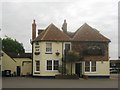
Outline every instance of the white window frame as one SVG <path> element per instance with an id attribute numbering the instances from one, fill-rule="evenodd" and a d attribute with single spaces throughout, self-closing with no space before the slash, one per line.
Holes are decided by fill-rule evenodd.
<path id="1" fill-rule="evenodd" d="M 58 61 L 58 68 L 59 70 L 59 60 L 53 60 L 53 69 L 54 71 L 58 71 L 58 70 L 54 70 L 54 65 L 55 67 L 54 62 L 54 61 Z"/>
<path id="2" fill-rule="evenodd" d="M 47 62 L 47 61 L 51 61 L 54 62 L 51 60 L 46 60 L 46 70 L 49 71 L 53 71 L 51 70 L 47 70 L 47 65 L 48 67 Z M 53 64 L 52 62 L 52 66 L 53 68 Z"/>
<path id="3" fill-rule="evenodd" d="M 52 42 L 46 42 L 46 53 L 52 53 Z M 47 44 L 51 44 L 51 51 L 47 51 Z M 49 47 L 49 49 L 50 49 L 50 48 Z"/>
<path id="4" fill-rule="evenodd" d="M 72 46 L 71 42 L 64 42 L 63 47 L 63 53 L 64 55 L 65 45 L 66 44 L 70 44 L 70 52 L 72 50 L 71 46 L 72 48 L 71 44 Z"/>
<path id="5" fill-rule="evenodd" d="M 90 71 L 88 72 L 89 71 L 85 71 L 85 61 L 84 64 L 84 69 L 85 73 L 96 73 L 96 71 L 92 71 L 92 61 L 89 61 L 90 65 Z M 97 65 L 95 66 L 97 67 Z M 96 61 L 95 60 L 95 62 L 96 62 Z M 98 68 L 96 68 L 96 69 L 97 69 Z"/>
<path id="6" fill-rule="evenodd" d="M 47 70 L 47 61 L 48 61 L 50 60 L 46 60 L 46 65 L 45 63 L 46 68 L 46 71 L 57 71 L 59 70 L 54 70 L 54 61 L 58 61 L 58 67 L 60 63 L 60 61 L 58 60 L 51 60 L 52 62 L 52 70 Z"/>

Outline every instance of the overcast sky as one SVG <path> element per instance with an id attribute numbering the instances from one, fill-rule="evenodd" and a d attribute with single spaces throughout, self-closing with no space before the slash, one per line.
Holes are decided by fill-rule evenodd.
<path id="1" fill-rule="evenodd" d="M 37 29 L 40 28 L 46 28 L 50 23 L 54 23 L 57 27 L 61 29 L 64 19 L 66 19 L 68 24 L 68 31 L 74 32 L 85 23 L 89 24 L 91 27 L 95 28 L 100 31 L 100 32 L 111 40 L 111 42 L 109 46 L 110 48 L 110 59 L 118 59 L 118 1 L 120 0 L 39 0 L 39 3 L 38 0 L 29 0 L 29 2 L 28 2 L 25 0 L 12 0 L 11 2 L 7 2 L 10 0 L 4 0 L 2 3 L 2 11 L 0 9 L 0 17 L 2 13 L 2 17 L 0 20 L 2 19 L 2 23 L 1 21 L 0 24 L 1 29 L 2 27 L 2 37 L 4 37 L 6 35 L 14 39 L 16 39 L 24 45 L 26 52 L 30 52 L 31 50 L 31 46 L 30 42 L 31 36 L 31 28 L 32 20 L 35 19 L 37 24 Z M 1 3 L 0 6 L 1 8 Z M 1 36 L 1 32 L 0 34 Z"/>

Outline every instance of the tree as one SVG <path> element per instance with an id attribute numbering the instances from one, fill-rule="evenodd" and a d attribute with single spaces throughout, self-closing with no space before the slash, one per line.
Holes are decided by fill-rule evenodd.
<path id="1" fill-rule="evenodd" d="M 19 43 L 16 39 L 12 39 L 12 38 L 6 36 L 6 37 L 2 39 L 2 50 L 5 52 L 9 52 L 20 53 L 24 53 L 25 51 L 25 50 L 22 43 Z"/>
<path id="2" fill-rule="evenodd" d="M 71 65 L 71 76 L 72 74 L 72 64 L 77 61 L 79 61 L 80 57 L 79 59 L 79 54 L 73 51 L 68 51 L 66 55 L 66 62 L 69 62 Z"/>
<path id="3" fill-rule="evenodd" d="M 66 69 L 65 66 L 61 65 L 59 65 L 59 69 L 58 70 L 62 75 L 66 73 L 66 71 L 65 73 Z"/>

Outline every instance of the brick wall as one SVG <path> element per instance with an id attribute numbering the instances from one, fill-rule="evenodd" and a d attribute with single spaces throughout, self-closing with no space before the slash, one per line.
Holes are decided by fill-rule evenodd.
<path id="1" fill-rule="evenodd" d="M 109 53 L 108 48 L 108 43 L 94 42 L 72 42 L 72 50 L 80 53 L 80 56 L 84 58 L 81 60 L 87 60 L 85 61 L 89 60 L 102 61 L 102 60 L 105 61 L 109 60 L 109 55 L 108 51 Z M 87 49 L 89 45 L 95 45 L 96 44 L 102 47 L 104 51 L 104 54 L 102 55 L 84 55 L 83 52 L 85 49 L 86 51 L 86 47 Z"/>

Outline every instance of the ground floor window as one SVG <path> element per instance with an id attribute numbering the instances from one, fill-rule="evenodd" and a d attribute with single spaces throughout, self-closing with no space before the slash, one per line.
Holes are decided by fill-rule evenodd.
<path id="1" fill-rule="evenodd" d="M 96 61 L 85 61 L 85 72 L 96 72 Z"/>
<path id="2" fill-rule="evenodd" d="M 47 60 L 47 70 L 53 70 L 51 71 L 55 70 L 58 70 L 59 65 L 59 61 L 57 60 Z"/>
<path id="3" fill-rule="evenodd" d="M 54 70 L 58 70 L 59 63 L 58 60 L 54 60 Z"/>
<path id="4" fill-rule="evenodd" d="M 91 72 L 96 72 L 96 61 L 92 61 L 91 64 Z"/>
<path id="5" fill-rule="evenodd" d="M 90 62 L 89 61 L 85 61 L 85 72 L 90 72 Z"/>
<path id="6" fill-rule="evenodd" d="M 40 71 L 40 61 L 36 61 L 35 64 L 36 62 L 36 70 L 34 71 Z"/>
<path id="7" fill-rule="evenodd" d="M 52 60 L 47 60 L 47 70 L 52 70 Z"/>

